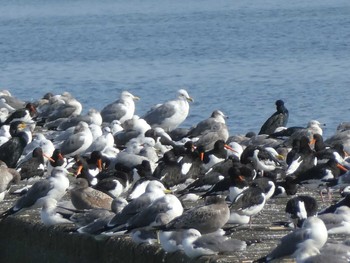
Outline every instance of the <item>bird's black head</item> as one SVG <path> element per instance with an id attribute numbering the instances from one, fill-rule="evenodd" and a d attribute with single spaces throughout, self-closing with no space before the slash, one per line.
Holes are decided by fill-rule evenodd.
<path id="1" fill-rule="evenodd" d="M 283 106 L 284 105 L 284 101 L 282 100 L 277 100 L 275 103 L 275 104 L 278 108 L 278 106 Z"/>

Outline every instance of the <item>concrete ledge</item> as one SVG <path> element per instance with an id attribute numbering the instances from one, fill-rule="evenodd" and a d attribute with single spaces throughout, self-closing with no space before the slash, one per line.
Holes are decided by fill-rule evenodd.
<path id="1" fill-rule="evenodd" d="M 95 263 L 99 262 L 108 263 L 120 262 L 127 263 L 156 263 L 167 262 L 171 263 L 188 262 L 197 262 L 201 263 L 208 262 L 217 262 L 217 257 L 202 257 L 192 261 L 181 252 L 167 254 L 158 245 L 135 245 L 129 238 L 117 237 L 113 237 L 102 240 L 96 240 L 93 236 L 71 233 L 69 228 L 62 226 L 47 227 L 33 220 L 29 221 L 14 217 L 10 217 L 0 222 L 0 261 L 9 263 L 14 262 L 20 262 L 71 263 Z"/>

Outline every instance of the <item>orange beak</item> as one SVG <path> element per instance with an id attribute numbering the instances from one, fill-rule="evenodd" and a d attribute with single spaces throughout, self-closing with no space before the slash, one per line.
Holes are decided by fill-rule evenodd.
<path id="1" fill-rule="evenodd" d="M 99 171 L 102 171 L 102 161 L 103 160 L 99 159 L 97 161 L 97 166 L 99 169 Z"/>
<path id="2" fill-rule="evenodd" d="M 316 141 L 314 138 L 310 140 L 312 141 L 309 142 L 309 145 L 314 145 Z"/>
<path id="3" fill-rule="evenodd" d="M 34 106 L 30 106 L 30 110 L 31 112 L 36 113 L 37 112 L 35 107 Z"/>
<path id="4" fill-rule="evenodd" d="M 340 164 L 337 164 L 337 167 L 341 170 L 345 172 L 349 171 L 348 170 L 347 168 Z"/>
<path id="5" fill-rule="evenodd" d="M 76 176 L 80 175 L 83 168 L 83 165 L 79 165 L 75 174 L 75 176 Z"/>
<path id="6" fill-rule="evenodd" d="M 49 156 L 44 153 L 43 152 L 43 156 L 49 160 L 49 161 L 54 162 L 56 161 Z"/>
<path id="7" fill-rule="evenodd" d="M 236 153 L 239 153 L 232 148 L 232 147 L 226 144 L 223 146 L 227 149 Z"/>
<path id="8" fill-rule="evenodd" d="M 200 160 L 203 161 L 204 159 L 204 152 L 200 152 Z"/>
<path id="9" fill-rule="evenodd" d="M 238 177 L 240 181 L 245 181 L 245 177 L 241 175 L 238 176 Z"/>

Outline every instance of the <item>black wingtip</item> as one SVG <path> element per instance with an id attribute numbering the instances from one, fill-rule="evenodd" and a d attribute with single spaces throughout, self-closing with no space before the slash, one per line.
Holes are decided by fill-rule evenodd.
<path id="1" fill-rule="evenodd" d="M 11 208 L 7 210 L 1 214 L 0 215 L 0 220 L 2 220 L 15 213 L 13 206 L 12 208 Z"/>
<path id="2" fill-rule="evenodd" d="M 263 263 L 268 262 L 267 257 L 265 256 L 263 257 L 262 257 L 258 259 L 253 261 L 253 263 Z"/>

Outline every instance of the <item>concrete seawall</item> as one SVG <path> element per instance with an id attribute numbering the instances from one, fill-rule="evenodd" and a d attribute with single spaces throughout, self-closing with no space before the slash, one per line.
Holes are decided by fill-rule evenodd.
<path id="1" fill-rule="evenodd" d="M 288 228 L 273 227 L 272 222 L 276 220 L 285 218 L 284 208 L 288 198 L 271 198 L 261 213 L 254 218 L 253 227 L 228 225 L 229 231 L 229 236 L 251 243 L 245 251 L 233 252 L 228 255 L 206 256 L 190 260 L 183 252 L 165 253 L 159 245 L 134 244 L 129 236 L 119 237 L 109 237 L 102 239 L 97 239 L 93 236 L 73 233 L 74 227 L 70 225 L 65 225 L 46 227 L 40 222 L 39 209 L 31 209 L 0 221 L 0 263 L 20 263 L 24 262 L 47 263 L 113 263 L 179 263 L 184 262 L 209 263 L 250 262 L 267 254 L 278 244 L 280 239 L 292 230 Z M 318 198 L 320 209 L 329 205 L 329 202 L 322 203 L 318 194 L 301 188 L 300 194 L 308 194 Z M 8 196 L 8 199 L 0 204 L 0 211 L 4 211 L 12 205 L 16 197 Z M 342 235 L 329 236 L 329 242 L 340 242 L 346 238 Z M 295 262 L 290 257 L 276 262 Z M 340 196 L 334 196 L 334 200 L 338 200 Z"/>
<path id="2" fill-rule="evenodd" d="M 156 245 L 152 246 L 143 244 L 141 245 L 136 245 L 128 238 L 120 238 L 113 237 L 102 240 L 97 240 L 92 236 L 70 233 L 68 228 L 63 226 L 57 227 L 47 227 L 33 220 L 25 220 L 14 217 L 10 217 L 0 222 L 0 262 L 5 262 L 9 263 L 14 262 L 28 262 L 73 263 L 94 263 L 98 262 L 109 263 L 119 262 L 142 263 L 156 263 L 167 262 L 171 263 L 188 262 L 213 262 L 215 258 L 203 257 L 197 260 L 190 261 L 185 255 L 180 252 L 169 254 L 166 253 Z"/>

